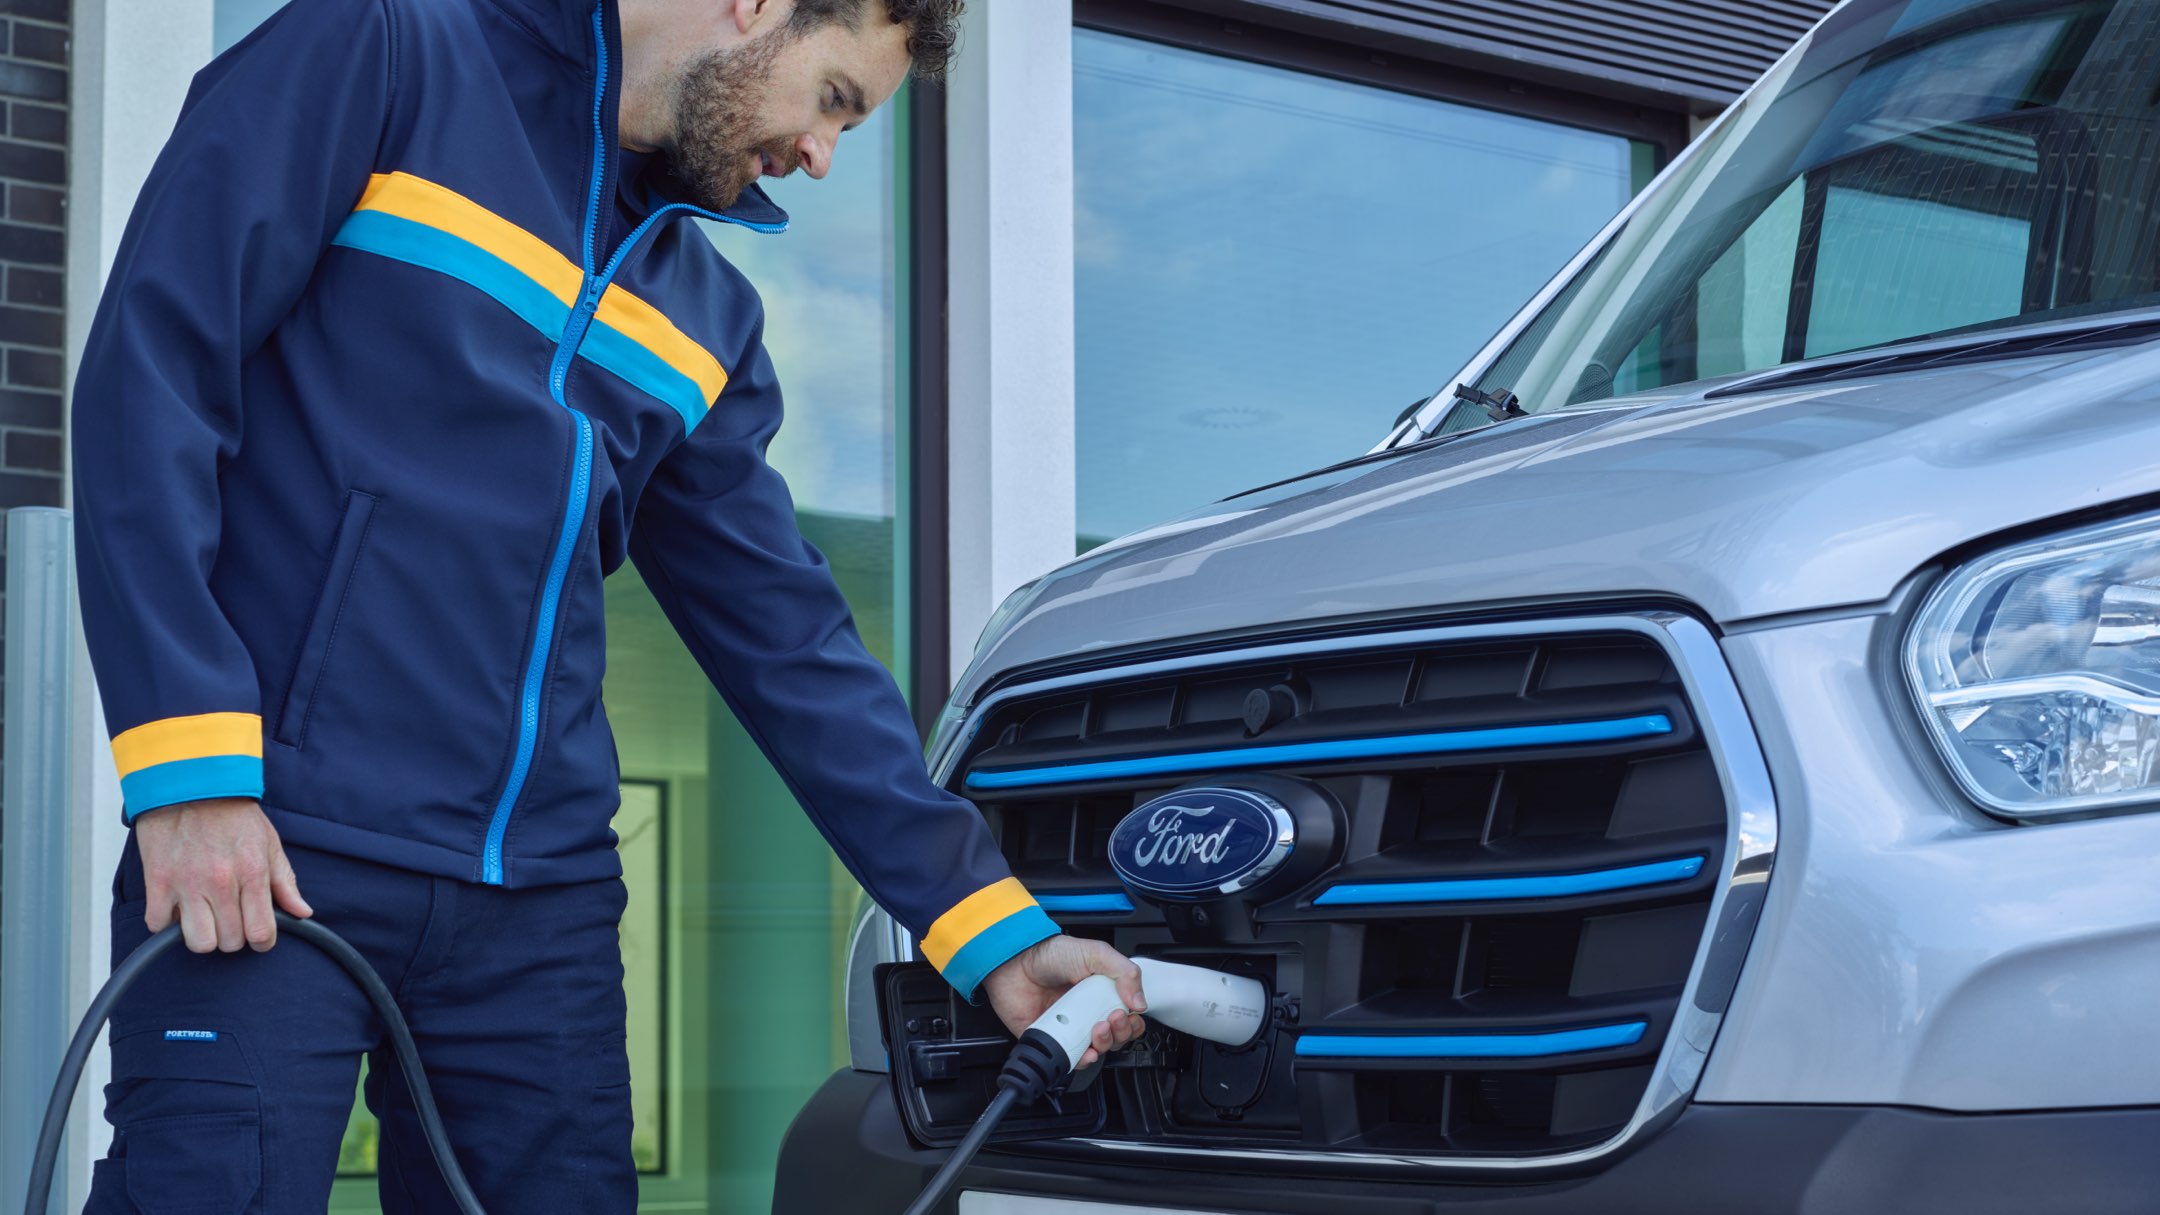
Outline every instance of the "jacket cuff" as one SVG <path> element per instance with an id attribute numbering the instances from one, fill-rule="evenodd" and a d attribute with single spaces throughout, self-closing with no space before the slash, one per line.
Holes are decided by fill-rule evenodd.
<path id="1" fill-rule="evenodd" d="M 111 741 L 122 792 L 124 820 L 130 824 L 143 812 L 167 805 L 219 797 L 261 797 L 264 791 L 261 717 L 252 713 L 216 713 L 157 720 L 125 731 Z"/>
<path id="2" fill-rule="evenodd" d="M 987 975 L 1025 949 L 1061 931 L 1016 878 L 1007 877 L 968 896 L 937 919 L 919 942 L 922 954 L 962 996 L 973 1002 L 978 987 Z"/>

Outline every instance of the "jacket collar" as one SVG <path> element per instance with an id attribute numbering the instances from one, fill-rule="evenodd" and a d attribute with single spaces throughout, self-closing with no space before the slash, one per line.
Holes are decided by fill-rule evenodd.
<path id="1" fill-rule="evenodd" d="M 685 186 L 667 167 L 664 156 L 656 155 L 649 160 L 645 170 L 636 181 L 623 180 L 618 183 L 620 194 L 634 214 L 646 215 L 669 204 L 693 205 Z M 754 183 L 743 191 L 733 206 L 717 214 L 723 219 L 760 230 L 785 228 L 791 223 L 787 212 L 773 201 L 759 184 Z"/>
<path id="2" fill-rule="evenodd" d="M 788 213 L 771 199 L 760 185 L 754 184 L 746 188 L 734 206 L 724 213 L 726 218 L 754 227 L 786 228 L 791 222 Z"/>

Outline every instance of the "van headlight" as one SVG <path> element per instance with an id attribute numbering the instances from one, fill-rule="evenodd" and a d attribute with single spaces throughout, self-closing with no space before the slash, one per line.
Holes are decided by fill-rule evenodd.
<path id="1" fill-rule="evenodd" d="M 1994 810 L 2025 819 L 2160 802 L 2160 517 L 2145 516 L 2001 550 L 1957 570 L 1930 595 L 1905 640 L 1905 665 L 1923 717 L 1954 774 L 1973 797 Z"/>

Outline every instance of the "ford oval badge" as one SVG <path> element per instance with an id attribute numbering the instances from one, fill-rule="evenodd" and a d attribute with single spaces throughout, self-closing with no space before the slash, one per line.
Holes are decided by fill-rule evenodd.
<path id="1" fill-rule="evenodd" d="M 1122 819 L 1112 833 L 1109 848 L 1111 864 L 1123 882 L 1140 892 L 1170 899 L 1195 900 L 1237 893 L 1268 877 L 1292 851 L 1296 835 L 1295 821 L 1283 804 L 1263 794 L 1244 789 L 1210 786 L 1182 789 L 1146 802 Z"/>

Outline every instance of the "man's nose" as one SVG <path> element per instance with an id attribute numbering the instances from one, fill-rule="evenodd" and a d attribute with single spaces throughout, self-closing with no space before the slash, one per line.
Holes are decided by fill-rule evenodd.
<path id="1" fill-rule="evenodd" d="M 830 170 L 832 157 L 830 146 L 824 143 L 813 134 L 799 136 L 795 146 L 804 172 L 813 180 L 822 180 Z"/>

